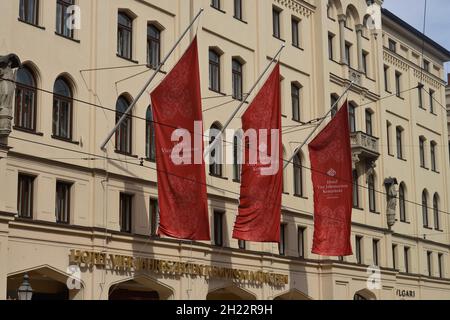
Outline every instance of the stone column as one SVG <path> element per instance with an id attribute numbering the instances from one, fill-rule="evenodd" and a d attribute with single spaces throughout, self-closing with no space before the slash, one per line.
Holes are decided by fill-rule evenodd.
<path id="1" fill-rule="evenodd" d="M 363 26 L 362 24 L 358 24 L 355 28 L 356 29 L 357 39 L 357 43 L 358 63 L 358 69 L 360 72 L 364 72 L 363 61 L 362 39 L 363 33 Z"/>
<path id="2" fill-rule="evenodd" d="M 345 23 L 347 18 L 346 15 L 342 14 L 341 13 L 338 17 L 339 24 L 340 42 L 340 48 L 341 54 L 340 61 L 341 63 L 345 63 L 347 62 L 345 58 Z"/>

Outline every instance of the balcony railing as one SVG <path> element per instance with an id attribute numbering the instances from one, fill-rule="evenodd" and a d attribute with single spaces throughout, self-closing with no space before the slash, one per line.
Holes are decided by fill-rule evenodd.
<path id="1" fill-rule="evenodd" d="M 380 156 L 379 143 L 379 138 L 371 136 L 363 132 L 355 132 L 350 135 L 351 142 L 352 152 L 356 154 L 361 158 L 364 158 L 372 160 L 376 160 Z"/>

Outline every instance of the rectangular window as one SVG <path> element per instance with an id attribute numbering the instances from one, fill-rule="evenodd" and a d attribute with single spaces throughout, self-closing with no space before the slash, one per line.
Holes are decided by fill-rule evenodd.
<path id="1" fill-rule="evenodd" d="M 281 29 L 280 22 L 281 14 L 281 10 L 274 7 L 272 10 L 273 22 L 273 36 L 276 38 L 281 39 Z"/>
<path id="2" fill-rule="evenodd" d="M 224 212 L 214 211 L 214 245 L 219 247 L 223 247 L 224 243 L 223 238 L 223 224 Z"/>
<path id="3" fill-rule="evenodd" d="M 298 230 L 298 251 L 299 257 L 304 258 L 305 256 L 305 242 L 306 228 L 302 227 L 299 227 Z"/>
<path id="4" fill-rule="evenodd" d="M 299 48 L 300 46 L 300 32 L 299 28 L 300 22 L 298 18 L 294 17 L 292 17 L 291 21 L 292 41 L 292 45 L 295 47 Z"/>
<path id="5" fill-rule="evenodd" d="M 397 270 L 397 245 L 392 245 L 392 255 L 393 265 L 393 269 Z"/>
<path id="6" fill-rule="evenodd" d="M 328 48 L 329 58 L 330 60 L 334 60 L 334 49 L 333 51 L 334 36 L 333 34 L 329 34 L 328 37 Z"/>
<path id="7" fill-rule="evenodd" d="M 234 18 L 239 19 L 237 20 L 241 20 L 243 19 L 242 8 L 243 10 L 242 4 L 242 0 L 234 0 Z"/>
<path id="8" fill-rule="evenodd" d="M 56 204 L 55 209 L 56 219 L 57 223 L 68 224 L 70 223 L 70 196 L 72 184 L 61 182 L 56 182 Z"/>
<path id="9" fill-rule="evenodd" d="M 292 85 L 291 83 L 291 92 L 292 108 L 293 120 L 299 122 L 300 122 L 300 90 L 299 86 L 293 83 Z"/>
<path id="10" fill-rule="evenodd" d="M 362 57 L 362 64 L 363 64 L 362 66 L 363 70 L 366 75 L 368 74 L 368 57 L 369 53 L 364 51 L 363 50 Z"/>
<path id="11" fill-rule="evenodd" d="M 355 250 L 356 260 L 357 264 L 362 264 L 362 240 L 363 238 L 359 236 L 356 236 L 355 241 Z"/>
<path id="12" fill-rule="evenodd" d="M 356 132 L 356 108 L 352 105 L 350 105 L 349 108 L 349 124 L 350 132 L 352 133 Z"/>
<path id="13" fill-rule="evenodd" d="M 444 270 L 445 270 L 444 267 L 444 256 L 443 254 L 439 254 L 438 256 L 439 272 L 439 276 L 440 278 L 444 278 L 445 277 Z"/>
<path id="14" fill-rule="evenodd" d="M 20 0 L 19 11 L 19 16 L 20 20 L 34 25 L 38 25 L 39 0 Z"/>
<path id="15" fill-rule="evenodd" d="M 352 45 L 351 44 L 346 42 L 345 47 L 345 63 L 349 66 L 351 66 L 351 49 Z"/>
<path id="16" fill-rule="evenodd" d="M 379 240 L 373 240 L 373 263 L 375 266 L 379 266 Z"/>
<path id="17" fill-rule="evenodd" d="M 132 44 L 133 22 L 131 18 L 127 14 L 123 12 L 119 12 L 118 15 L 117 43 L 117 54 L 121 57 L 127 59 L 132 59 Z"/>
<path id="18" fill-rule="evenodd" d="M 159 211 L 158 200 L 156 199 L 150 199 L 150 210 L 149 214 L 150 222 L 150 228 L 151 236 L 157 236 L 157 234 L 159 226 Z"/>
<path id="19" fill-rule="evenodd" d="M 120 202 L 119 206 L 120 214 L 120 228 L 121 232 L 130 233 L 131 233 L 132 229 L 132 202 L 133 196 L 128 194 L 122 193 L 120 193 Z"/>
<path id="20" fill-rule="evenodd" d="M 209 89 L 216 92 L 220 92 L 220 55 L 215 51 L 211 49 L 209 51 Z"/>
<path id="21" fill-rule="evenodd" d="M 384 81 L 385 91 L 389 92 L 389 67 L 385 65 L 384 68 Z"/>
<path id="22" fill-rule="evenodd" d="M 423 62 L 423 69 L 427 72 L 431 71 L 430 70 L 430 62 L 424 59 Z"/>
<path id="23" fill-rule="evenodd" d="M 404 263 L 405 273 L 409 273 L 410 271 L 410 256 L 409 258 L 410 253 L 410 249 L 409 247 L 405 247 L 404 250 Z"/>
<path id="24" fill-rule="evenodd" d="M 397 47 L 397 43 L 394 40 L 390 39 L 389 38 L 388 45 L 389 50 L 393 51 L 391 52 L 396 52 Z"/>
<path id="25" fill-rule="evenodd" d="M 147 63 L 151 68 L 156 69 L 157 69 L 160 63 L 161 33 L 159 29 L 155 26 L 151 24 L 147 26 Z"/>
<path id="26" fill-rule="evenodd" d="M 403 131 L 401 128 L 397 127 L 396 129 L 396 133 L 397 151 L 397 155 L 398 159 L 404 159 L 403 152 Z"/>
<path id="27" fill-rule="evenodd" d="M 238 100 L 242 100 L 243 98 L 243 66 L 238 60 L 234 59 L 232 61 L 232 82 L 233 98 Z"/>
<path id="28" fill-rule="evenodd" d="M 391 143 L 391 132 L 392 126 L 390 122 L 388 121 L 387 120 L 386 125 L 387 141 L 387 145 L 388 155 L 394 155 L 392 154 Z"/>
<path id="29" fill-rule="evenodd" d="M 220 10 L 220 0 L 211 0 L 211 7 L 215 8 L 216 9 Z"/>
<path id="30" fill-rule="evenodd" d="M 434 91 L 430 89 L 429 94 L 430 111 L 430 112 L 434 114 L 434 96 L 435 92 Z"/>
<path id="31" fill-rule="evenodd" d="M 18 189 L 17 208 L 19 217 L 22 218 L 33 219 L 33 203 L 34 183 L 35 177 L 23 174 L 19 174 L 18 179 Z"/>
<path id="32" fill-rule="evenodd" d="M 401 97 L 401 73 L 397 72 L 395 74 L 396 91 L 396 95 L 397 97 Z"/>
<path id="33" fill-rule="evenodd" d="M 419 108 L 424 108 L 423 103 L 423 85 L 419 83 L 418 86 L 417 91 L 418 89 L 418 96 Z"/>
<path id="34" fill-rule="evenodd" d="M 431 277 L 433 276 L 433 270 L 432 259 L 433 255 L 432 252 L 428 251 L 427 254 L 427 264 L 428 276 Z"/>
<path id="35" fill-rule="evenodd" d="M 244 240 L 238 240 L 238 245 L 239 249 L 244 250 L 246 250 L 246 241 Z"/>
<path id="36" fill-rule="evenodd" d="M 279 254 L 283 256 L 287 255 L 286 254 L 286 234 L 286 226 L 285 224 L 281 224 L 280 229 L 280 235 L 279 250 Z"/>
<path id="37" fill-rule="evenodd" d="M 359 208 L 359 189 L 358 174 L 357 170 L 353 170 L 352 177 L 352 184 L 353 190 L 352 194 L 353 198 L 353 208 Z"/>
<path id="38" fill-rule="evenodd" d="M 419 139 L 420 155 L 420 165 L 423 169 L 424 168 L 426 167 L 425 156 L 425 140 L 422 138 Z"/>
<path id="39" fill-rule="evenodd" d="M 371 136 L 373 136 L 373 125 L 372 120 L 373 116 L 372 112 L 369 111 L 371 110 L 366 110 L 365 114 L 366 120 L 366 133 Z"/>
<path id="40" fill-rule="evenodd" d="M 436 147 L 436 143 L 432 142 L 430 145 L 431 161 L 431 170 L 435 172 L 437 172 L 437 166 Z"/>
<path id="41" fill-rule="evenodd" d="M 73 12 L 71 12 L 68 8 L 74 5 L 74 0 L 57 0 L 56 23 L 56 32 L 61 35 L 65 37 L 72 38 L 74 37 L 73 29 L 69 28 L 70 24 L 70 20 L 72 17 Z"/>

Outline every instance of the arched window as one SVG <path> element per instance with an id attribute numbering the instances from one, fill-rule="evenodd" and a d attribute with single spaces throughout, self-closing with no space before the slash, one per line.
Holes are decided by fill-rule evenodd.
<path id="1" fill-rule="evenodd" d="M 353 193 L 352 191 L 353 199 L 353 208 L 358 208 L 360 207 L 359 202 L 359 187 L 358 174 L 357 170 L 353 170 L 352 175 L 352 181 Z"/>
<path id="2" fill-rule="evenodd" d="M 439 200 L 439 195 L 436 193 L 433 198 L 433 204 L 434 222 L 435 228 L 436 230 L 440 230 L 440 219 Z"/>
<path id="3" fill-rule="evenodd" d="M 124 121 L 120 125 L 116 132 L 116 152 L 122 153 L 130 155 L 132 152 L 132 119 L 129 113 Z M 116 105 L 116 124 L 117 124 L 128 108 L 130 104 L 127 98 L 126 99 L 123 95 L 118 98 Z"/>
<path id="4" fill-rule="evenodd" d="M 377 209 L 376 206 L 376 199 L 375 182 L 375 178 L 374 174 L 370 174 L 368 178 L 368 186 L 369 206 L 369 210 L 374 213 L 375 213 Z"/>
<path id="5" fill-rule="evenodd" d="M 296 196 L 303 197 L 304 193 L 303 182 L 303 174 L 302 157 L 300 152 L 298 153 L 297 153 L 293 160 L 294 162 L 294 195 Z"/>
<path id="6" fill-rule="evenodd" d="M 72 140 L 73 106 L 73 97 L 71 88 L 67 81 L 64 78 L 60 77 L 55 81 L 53 92 L 53 135 L 54 137 L 68 140 Z"/>
<path id="7" fill-rule="evenodd" d="M 423 222 L 423 226 L 427 228 L 429 227 L 428 207 L 428 195 L 426 190 L 424 190 L 422 194 L 422 208 Z"/>
<path id="8" fill-rule="evenodd" d="M 406 207 L 406 198 L 405 187 L 403 183 L 401 183 L 399 189 L 399 202 L 400 220 L 402 222 L 407 222 Z"/>
<path id="9" fill-rule="evenodd" d="M 155 161 L 156 160 L 156 156 L 155 135 L 155 130 L 154 126 L 152 110 L 151 106 L 150 105 L 147 109 L 146 116 L 146 158 L 151 161 Z"/>
<path id="10" fill-rule="evenodd" d="M 210 175 L 218 177 L 222 177 L 223 172 L 222 167 L 222 147 L 223 141 L 221 137 L 218 142 L 212 150 L 211 148 L 210 155 Z M 210 145 L 212 144 L 219 135 L 221 130 L 221 126 L 217 124 L 213 124 L 210 129 Z"/>
<path id="11" fill-rule="evenodd" d="M 152 24 L 147 25 L 147 63 L 151 68 L 155 69 L 159 66 L 160 62 L 161 35 L 161 31 L 157 27 Z"/>
<path id="12" fill-rule="evenodd" d="M 35 78 L 33 74 L 30 69 L 25 66 L 17 71 L 16 80 L 17 82 L 15 94 L 15 126 L 21 129 L 29 130 L 33 132 L 36 130 L 36 118 L 37 100 L 36 83 Z"/>
<path id="13" fill-rule="evenodd" d="M 237 182 L 241 182 L 242 161 L 242 139 L 240 135 L 236 134 L 234 137 L 233 144 L 233 180 Z"/>
<path id="14" fill-rule="evenodd" d="M 118 12 L 118 19 L 117 42 L 117 55 L 126 59 L 132 59 L 132 45 L 133 23 L 133 19 L 128 15 L 124 12 Z"/>

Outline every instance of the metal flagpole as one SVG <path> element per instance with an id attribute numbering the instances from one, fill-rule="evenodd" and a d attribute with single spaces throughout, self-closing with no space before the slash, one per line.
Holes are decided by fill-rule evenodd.
<path id="1" fill-rule="evenodd" d="M 285 46 L 284 42 L 281 47 L 270 62 L 262 73 L 249 91 L 243 99 L 237 108 L 231 115 L 227 121 L 224 125 L 220 132 L 215 138 L 213 142 L 207 147 L 204 153 L 204 159 L 208 156 L 212 149 L 214 149 L 217 144 L 221 138 L 220 138 L 237 114 L 245 103 L 248 98 L 262 79 L 269 69 L 274 61 L 275 61 L 285 47 Z"/>
<path id="2" fill-rule="evenodd" d="M 312 131 L 301 145 L 296 148 L 293 154 L 289 159 L 290 160 L 285 160 L 286 162 L 284 165 L 283 169 L 287 169 L 285 168 L 292 162 L 294 158 L 301 149 L 306 145 L 309 140 L 314 134 L 316 131 L 330 114 L 337 105 L 342 98 L 351 88 L 355 82 L 353 80 L 343 93 L 333 105 L 327 113 L 318 124 Z"/>
<path id="3" fill-rule="evenodd" d="M 176 48 L 182 40 L 192 27 L 197 19 L 198 19 L 204 10 L 205 9 L 201 8 L 197 15 L 194 18 L 190 24 L 183 33 L 177 41 L 169 52 L 158 66 L 143 88 L 138 94 L 129 107 L 122 116 L 115 126 L 110 132 L 106 138 L 101 145 L 101 150 L 105 150 L 107 144 L 122 123 L 126 118 L 141 97 L 144 93 L 150 84 L 155 78 L 160 71 L 162 67 L 167 61 Z"/>

